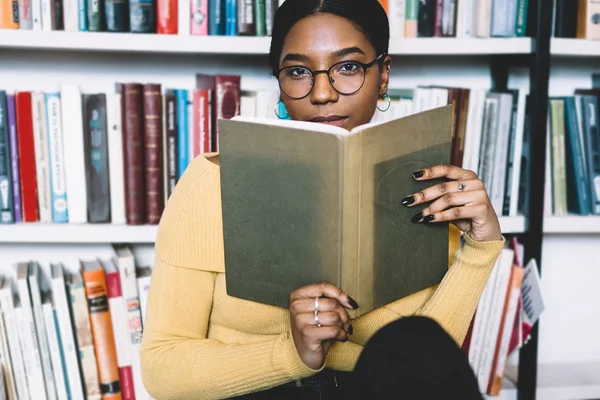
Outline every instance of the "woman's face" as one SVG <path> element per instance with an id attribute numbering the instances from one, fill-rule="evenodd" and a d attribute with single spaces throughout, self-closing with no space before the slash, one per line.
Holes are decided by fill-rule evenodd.
<path id="1" fill-rule="evenodd" d="M 285 39 L 280 60 L 280 68 L 291 66 L 303 66 L 312 71 L 327 70 L 334 64 L 344 61 L 357 61 L 364 64 L 370 63 L 379 56 L 367 38 L 346 19 L 330 14 L 325 13 L 305 18 L 294 25 Z M 348 130 L 371 121 L 379 96 L 385 93 L 388 84 L 390 59 L 387 55 L 381 67 L 376 63 L 366 70 L 364 84 L 356 93 L 348 95 L 339 94 L 332 86 L 326 74 L 316 74 L 312 90 L 308 96 L 300 99 L 291 99 L 282 90 L 281 97 L 290 116 L 294 120 L 318 122 L 340 126 Z"/>

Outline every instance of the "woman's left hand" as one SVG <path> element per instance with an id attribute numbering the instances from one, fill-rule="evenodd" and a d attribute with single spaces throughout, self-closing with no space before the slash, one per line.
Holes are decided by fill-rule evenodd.
<path id="1" fill-rule="evenodd" d="M 488 196 L 483 183 L 474 172 L 450 165 L 439 165 L 413 172 L 413 178 L 419 181 L 424 181 L 437 178 L 446 178 L 447 180 L 416 193 L 410 194 L 402 200 L 402 204 L 409 207 L 413 207 L 424 203 L 433 202 L 414 216 L 412 221 L 416 223 L 432 223 L 444 221 L 451 221 L 462 231 L 468 234 L 473 239 L 477 241 L 486 241 L 501 240 L 502 236 L 499 221 Z"/>

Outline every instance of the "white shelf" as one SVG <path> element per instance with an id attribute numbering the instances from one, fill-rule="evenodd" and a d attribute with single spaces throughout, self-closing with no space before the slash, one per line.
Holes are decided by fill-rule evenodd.
<path id="1" fill-rule="evenodd" d="M 137 226 L 123 225 L 99 224 L 62 224 L 40 223 L 19 223 L 21 224 L 0 225 L 0 243 L 154 243 L 156 238 L 157 230 L 157 225 L 141 225 Z"/>
<path id="2" fill-rule="evenodd" d="M 268 55 L 271 37 L 261 37 L 195 36 L 94 32 L 36 31 L 8 30 L 0 30 L 0 48 L 9 49 L 33 49 L 100 52 L 132 52 L 178 54 L 223 54 L 236 55 L 245 54 Z M 470 38 L 417 38 L 415 39 L 391 39 L 390 44 L 390 54 L 401 55 L 477 55 L 500 54 L 531 54 L 531 38 L 492 38 L 488 39 Z"/>
<path id="3" fill-rule="evenodd" d="M 600 216 L 562 216 L 560 217 L 546 217 L 544 220 L 544 227 L 543 229 L 544 233 L 553 234 L 586 234 L 595 233 L 600 234 Z"/>
<path id="4" fill-rule="evenodd" d="M 579 57 L 595 57 L 600 56 L 600 41 L 596 40 L 573 39 L 563 38 L 551 38 L 550 52 L 552 56 Z"/>
<path id="5" fill-rule="evenodd" d="M 499 217 L 500 227 L 501 225 L 501 230 L 503 234 L 510 234 L 521 233 L 525 232 L 526 228 L 526 219 L 522 215 L 517 217 Z"/>

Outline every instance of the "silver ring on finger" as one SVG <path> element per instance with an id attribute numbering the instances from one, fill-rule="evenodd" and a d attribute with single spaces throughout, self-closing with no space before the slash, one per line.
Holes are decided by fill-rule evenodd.
<path id="1" fill-rule="evenodd" d="M 315 323 L 316 321 L 316 326 L 318 327 L 322 327 L 322 324 L 321 324 L 319 319 L 318 312 L 315 312 L 314 317 Z"/>
<path id="2" fill-rule="evenodd" d="M 315 311 L 314 309 L 315 315 L 319 312 L 319 297 L 317 297 L 319 296 L 315 297 L 314 305 Z"/>
<path id="3" fill-rule="evenodd" d="M 466 187 L 466 186 L 462 181 L 462 179 L 458 179 L 458 190 L 460 191 L 464 191 Z"/>

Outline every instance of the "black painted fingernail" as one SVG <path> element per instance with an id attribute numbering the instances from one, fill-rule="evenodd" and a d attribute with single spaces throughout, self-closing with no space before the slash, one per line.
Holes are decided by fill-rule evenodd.
<path id="1" fill-rule="evenodd" d="M 401 200 L 401 204 L 405 206 L 407 206 L 412 204 L 416 201 L 415 200 L 414 196 L 407 196 Z"/>
<path id="2" fill-rule="evenodd" d="M 416 214 L 410 220 L 414 223 L 418 223 L 423 217 L 423 216 L 422 212 L 420 212 Z"/>
<path id="3" fill-rule="evenodd" d="M 350 297 L 348 297 L 348 302 L 351 306 L 354 309 L 360 308 L 359 307 L 356 301 Z"/>
<path id="4" fill-rule="evenodd" d="M 351 323 L 348 328 L 348 334 L 351 335 L 353 334 L 353 327 Z"/>
<path id="5" fill-rule="evenodd" d="M 413 178 L 417 179 L 423 177 L 424 174 L 423 170 L 419 170 L 412 173 Z"/>
<path id="6" fill-rule="evenodd" d="M 427 215 L 426 217 L 425 215 L 423 222 L 427 223 L 432 222 L 435 218 L 435 216 L 433 215 Z"/>

